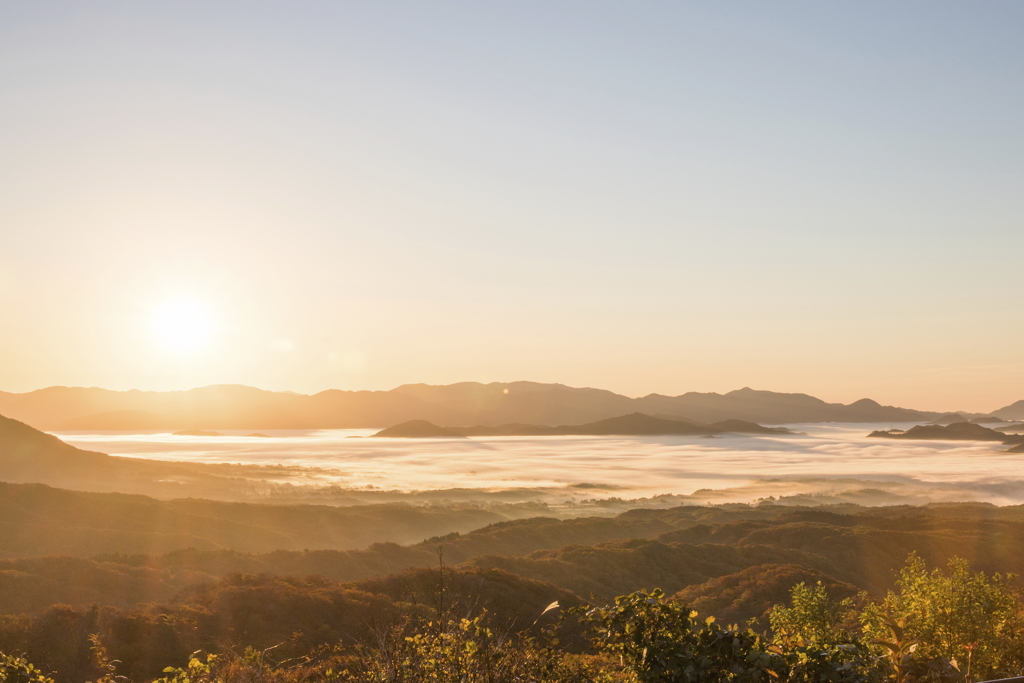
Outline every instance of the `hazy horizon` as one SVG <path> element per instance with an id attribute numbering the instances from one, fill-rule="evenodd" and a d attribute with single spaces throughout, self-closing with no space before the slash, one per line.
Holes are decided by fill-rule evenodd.
<path id="1" fill-rule="evenodd" d="M 868 396 L 886 405 L 983 412 L 1024 398 L 1021 181 L 1024 176 L 1024 53 L 1018 36 L 1024 5 L 997 3 L 730 4 L 652 3 L 639 8 L 607 3 L 293 5 L 9 3 L 0 8 L 0 175 L 5 197 L 0 206 L 0 388 L 16 393 L 56 385 L 162 390 L 231 383 L 310 393 L 325 389 L 386 389 L 402 384 L 525 379 L 604 388 L 630 396 L 729 391 L 746 385 L 846 403 Z"/>
<path id="2" fill-rule="evenodd" d="M 135 387 L 124 389 L 96 386 L 50 385 L 13 393 L 0 387 L 0 393 L 23 394 L 55 388 L 82 389 L 95 389 L 120 392 L 138 391 L 156 393 L 184 392 L 218 386 L 240 386 L 269 392 L 311 396 L 324 391 L 340 390 L 347 391 L 390 391 L 405 385 L 430 384 L 428 383 L 407 382 L 399 385 L 378 389 L 354 387 L 350 388 L 329 387 L 315 391 L 301 392 L 288 389 L 269 389 L 241 383 L 220 383 L 181 388 L 163 389 L 142 389 Z M 929 408 L 913 405 L 895 405 L 895 407 L 946 413 L 963 412 L 988 414 L 1017 402 L 1011 401 L 985 410 L 969 410 L 963 407 Z M 572 388 L 581 388 L 614 391 L 608 388 L 594 385 L 573 387 L 562 383 L 552 382 L 534 382 L 530 380 L 479 382 L 471 379 L 461 382 L 452 382 L 451 384 L 477 383 L 482 384 L 512 384 L 519 381 L 541 384 L 558 384 Z M 781 393 L 804 394 L 833 403 L 848 405 L 862 399 L 876 400 L 883 405 L 889 405 L 869 394 L 848 400 L 830 401 L 806 392 L 794 391 Z M 744 389 L 775 392 L 774 389 L 769 388 L 742 386 L 720 392 L 696 392 L 726 394 Z M 640 398 L 660 392 L 648 392 L 644 394 L 631 395 L 620 392 L 613 392 L 628 398 Z M 692 392 L 683 391 L 676 394 L 660 394 L 666 396 L 677 396 Z M 448 386 L 435 384 L 429 386 Z"/>

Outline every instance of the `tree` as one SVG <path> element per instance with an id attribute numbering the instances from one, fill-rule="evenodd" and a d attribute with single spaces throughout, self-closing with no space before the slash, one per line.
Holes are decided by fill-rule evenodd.
<path id="1" fill-rule="evenodd" d="M 642 683 L 684 682 L 689 683 L 715 683 L 727 681 L 758 683 L 769 680 L 771 670 L 780 666 L 779 658 L 763 649 L 758 636 L 751 631 L 734 631 L 721 629 L 711 616 L 701 622 L 696 621 L 697 613 L 680 601 L 666 598 L 660 588 L 649 592 L 641 591 L 616 598 L 614 605 L 586 610 L 583 618 L 596 634 L 593 644 L 600 649 L 618 655 Z"/>

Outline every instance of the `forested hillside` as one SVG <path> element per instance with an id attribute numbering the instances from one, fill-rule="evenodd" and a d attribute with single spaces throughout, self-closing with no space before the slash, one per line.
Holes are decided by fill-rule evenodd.
<path id="1" fill-rule="evenodd" d="M 113 656 L 125 662 L 136 678 L 156 675 L 158 665 L 179 660 L 195 649 L 215 650 L 244 645 L 264 647 L 287 642 L 280 651 L 296 655 L 340 640 L 363 641 L 373 636 L 373 625 L 412 615 L 426 618 L 444 602 L 466 616 L 486 611 L 501 623 L 525 628 L 554 600 L 567 607 L 590 600 L 603 604 L 634 590 L 660 588 L 705 613 L 739 623 L 755 617 L 767 628 L 767 611 L 785 599 L 795 583 L 821 583 L 838 599 L 864 592 L 877 598 L 897 586 L 897 571 L 912 553 L 931 566 L 941 566 L 957 555 L 985 572 L 1024 572 L 1024 509 L 968 504 L 884 508 L 837 507 L 832 509 L 733 505 L 631 511 L 613 518 L 529 519 L 497 522 L 466 533 L 452 533 L 410 545 L 377 542 L 361 550 L 281 550 L 265 553 L 195 549 L 159 554 L 105 554 L 75 558 L 59 551 L 61 542 L 77 552 L 83 547 L 69 536 L 56 535 L 46 542 L 57 551 L 51 556 L 0 559 L 1 651 L 32 653 L 36 660 L 58 671 L 83 671 L 90 657 L 88 635 L 98 632 Z M 289 519 L 299 528 L 320 515 L 348 518 L 353 525 L 367 524 L 369 509 L 310 509 Z M 203 510 L 212 519 L 230 520 L 232 507 L 180 500 L 181 509 Z M 250 518 L 250 525 L 274 524 L 276 511 L 268 507 L 263 518 Z M 124 525 L 113 504 L 106 519 Z M 98 507 L 91 512 L 94 522 L 103 518 Z M 376 511 L 378 521 L 394 511 Z M 134 523 L 145 525 L 154 521 L 140 517 Z"/>
<path id="2" fill-rule="evenodd" d="M 188 548 L 207 550 L 227 549 L 248 552 L 280 550 L 363 548 L 376 541 L 408 543 L 430 536 L 458 530 L 466 531 L 507 518 L 496 512 L 476 506 L 413 506 L 404 503 L 337 507 L 324 505 L 266 505 L 191 499 L 163 501 L 139 495 L 69 491 L 36 484 L 0 484 L 0 557 L 20 557 L 56 554 L 82 556 L 104 553 L 157 554 Z"/>

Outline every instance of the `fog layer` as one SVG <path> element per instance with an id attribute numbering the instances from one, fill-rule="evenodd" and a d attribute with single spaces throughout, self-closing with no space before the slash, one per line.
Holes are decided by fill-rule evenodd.
<path id="1" fill-rule="evenodd" d="M 229 433 L 219 436 L 176 436 L 168 434 L 58 433 L 60 438 L 78 447 L 123 456 L 204 463 L 237 463 L 253 465 L 282 465 L 280 479 L 294 484 L 404 494 L 461 490 L 460 496 L 481 500 L 531 500 L 561 504 L 613 497 L 625 499 L 653 498 L 666 502 L 750 502 L 769 497 L 802 503 L 844 501 L 872 504 L 974 500 L 1003 504 L 1024 503 L 1024 458 L 1007 453 L 1001 444 L 973 442 L 898 442 L 865 438 L 870 431 L 892 425 L 794 425 L 803 435 L 774 437 L 514 437 L 459 439 L 368 439 L 362 430 L 270 431 L 265 438 Z"/>

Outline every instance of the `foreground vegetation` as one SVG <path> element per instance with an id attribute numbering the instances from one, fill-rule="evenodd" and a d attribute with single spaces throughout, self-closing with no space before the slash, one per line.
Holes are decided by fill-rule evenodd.
<path id="1" fill-rule="evenodd" d="M 764 624 L 724 625 L 659 590 L 632 592 L 602 606 L 553 602 L 533 612 L 533 622 L 504 622 L 498 613 L 475 608 L 472 579 L 444 567 L 418 575 L 428 600 L 402 603 L 385 599 L 381 594 L 364 593 L 363 619 L 327 633 L 314 633 L 332 621 L 315 610 L 353 596 L 316 594 L 329 586 L 312 580 L 290 584 L 300 599 L 288 604 L 307 615 L 308 632 L 289 634 L 276 644 L 257 649 L 224 633 L 204 643 L 204 624 L 218 614 L 202 611 L 129 615 L 55 608 L 39 618 L 6 619 L 0 630 L 0 679 L 28 683 L 135 680 L 168 683 L 252 683 L 455 681 L 496 683 L 522 681 L 742 682 L 857 683 L 971 682 L 1016 675 L 1024 671 L 1024 620 L 1012 577 L 974 572 L 963 559 L 953 558 L 945 569 L 929 568 L 921 558 L 911 554 L 893 589 L 875 601 L 864 593 L 838 600 L 822 583 L 797 583 L 784 603 L 773 606 Z M 246 620 L 256 641 L 273 633 L 260 633 L 259 619 L 298 623 L 280 600 L 261 613 L 275 592 L 235 593 L 233 607 Z M 267 588 L 270 578 L 239 577 L 234 585 Z M 507 587 L 519 595 L 538 586 L 514 577 Z"/>
<path id="2" fill-rule="evenodd" d="M 274 547 L 272 537 L 249 546 L 253 532 L 304 527 L 307 541 L 358 525 L 366 531 L 406 513 L 411 534 L 431 510 L 265 507 L 253 516 L 242 506 L 193 501 L 159 503 L 138 497 L 68 493 L 42 487 L 0 487 L 0 527 L 19 533 L 0 537 L 0 577 L 0 652 L 6 652 L 0 680 L 67 683 L 159 680 L 179 683 L 345 681 L 761 681 L 872 682 L 977 681 L 1024 671 L 1018 597 L 1003 572 L 1024 572 L 1024 507 L 971 504 L 866 508 L 853 505 L 801 508 L 767 504 L 637 510 L 606 518 L 510 520 L 409 545 L 379 542 L 359 550 L 282 550 L 246 553 L 238 549 Z M 216 539 L 208 548 L 158 552 L 167 546 L 149 536 Z M 133 551 L 86 556 L 88 547 Z M 657 585 L 665 592 L 636 592 Z"/>

